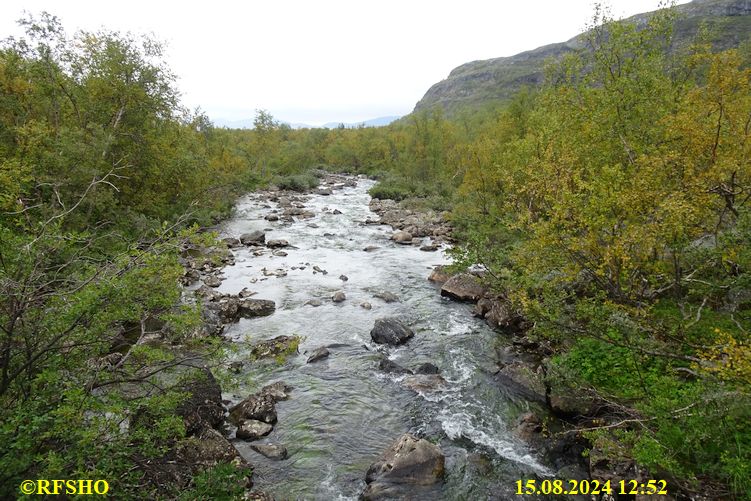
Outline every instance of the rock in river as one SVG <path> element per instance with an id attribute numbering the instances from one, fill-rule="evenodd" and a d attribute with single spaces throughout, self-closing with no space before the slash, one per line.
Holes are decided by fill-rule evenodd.
<path id="1" fill-rule="evenodd" d="M 271 424 L 276 423 L 277 417 L 275 406 L 276 400 L 273 396 L 261 392 L 250 396 L 235 406 L 230 411 L 230 420 L 239 425 L 249 419 Z"/>
<path id="2" fill-rule="evenodd" d="M 273 430 L 273 426 L 265 422 L 252 419 L 242 421 L 239 426 L 236 433 L 236 437 L 242 439 L 251 441 L 260 439 L 262 437 L 269 434 Z"/>
<path id="3" fill-rule="evenodd" d="M 410 233 L 403 231 L 397 231 L 391 235 L 391 240 L 399 244 L 406 245 L 411 245 L 413 237 Z"/>
<path id="4" fill-rule="evenodd" d="M 296 352 L 299 344 L 300 338 L 296 336 L 286 336 L 282 335 L 271 339 L 261 341 L 253 345 L 250 351 L 250 355 L 252 359 L 264 358 L 290 354 Z"/>
<path id="5" fill-rule="evenodd" d="M 469 273 L 461 273 L 448 279 L 443 285 L 441 289 L 441 295 L 446 296 L 459 301 L 476 302 L 486 293 L 486 288 L 482 285 L 477 277 Z"/>
<path id="6" fill-rule="evenodd" d="M 252 232 L 243 234 L 240 236 L 240 240 L 243 245 L 263 245 L 265 242 L 265 232 L 258 230 Z"/>
<path id="7" fill-rule="evenodd" d="M 324 346 L 323 346 L 314 350 L 308 358 L 306 363 L 311 363 L 327 358 L 330 354 L 329 350 Z"/>
<path id="8" fill-rule="evenodd" d="M 404 343 L 414 335 L 414 332 L 397 319 L 388 317 L 376 320 L 373 328 L 370 333 L 372 339 L 375 343 L 382 344 L 400 345 Z"/>
<path id="9" fill-rule="evenodd" d="M 362 495 L 362 499 L 370 500 L 377 499 L 402 499 L 403 497 L 396 495 L 400 486 L 430 485 L 442 481 L 445 469 L 445 458 L 440 448 L 426 440 L 417 438 L 410 434 L 406 434 L 401 437 L 384 452 L 380 459 L 371 465 L 366 475 L 366 482 L 369 484 Z"/>
<path id="10" fill-rule="evenodd" d="M 277 248 L 288 247 L 289 245 L 288 241 L 283 239 L 271 239 L 266 242 L 266 246 L 270 248 Z"/>
<path id="11" fill-rule="evenodd" d="M 274 301 L 269 300 L 245 298 L 239 301 L 237 313 L 239 317 L 246 318 L 251 318 L 271 315 L 275 310 L 275 305 Z"/>
<path id="12" fill-rule="evenodd" d="M 286 459 L 288 455 L 286 447 L 280 444 L 252 444 L 250 448 L 266 457 L 270 459 L 281 460 Z"/>
<path id="13" fill-rule="evenodd" d="M 332 297 L 332 301 L 336 303 L 340 303 L 346 300 L 346 295 L 341 291 L 337 291 Z"/>

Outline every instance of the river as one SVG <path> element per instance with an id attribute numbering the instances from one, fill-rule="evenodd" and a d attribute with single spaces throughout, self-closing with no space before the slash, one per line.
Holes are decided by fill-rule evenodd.
<path id="1" fill-rule="evenodd" d="M 278 421 L 272 433 L 260 442 L 285 444 L 290 457 L 282 462 L 266 459 L 240 439 L 233 444 L 255 468 L 254 485 L 279 499 L 355 500 L 365 487 L 365 472 L 386 448 L 406 431 L 438 443 L 446 456 L 445 483 L 433 488 L 416 490 L 413 499 L 507 499 L 513 497 L 518 479 L 549 474 L 546 466 L 511 430 L 520 413 L 541 408 L 506 391 L 494 380 L 497 345 L 506 341 L 470 312 L 472 307 L 442 298 L 437 287 L 426 279 L 433 266 L 450 262 L 444 251 L 422 252 L 415 246 L 398 245 L 390 241 L 391 226 L 362 224 L 367 218 L 378 219 L 368 208 L 370 180 L 358 178 L 356 187 L 337 188 L 331 196 L 307 195 L 304 206 L 316 216 L 292 222 L 263 220 L 277 205 L 265 195 L 251 194 L 238 201 L 234 217 L 225 223 L 221 232 L 227 237 L 265 228 L 268 239 L 287 239 L 286 257 L 267 252 L 257 257 L 246 248 L 235 250 L 236 265 L 223 269 L 226 277 L 218 291 L 235 294 L 245 287 L 258 293 L 254 297 L 274 300 L 278 310 L 268 318 L 244 319 L 228 328 L 225 335 L 235 342 L 234 360 L 247 360 L 247 343 L 283 335 L 302 335 L 298 354 L 280 362 L 244 364 L 240 385 L 223 395 L 234 403 L 266 384 L 281 380 L 294 387 L 288 400 L 277 403 Z M 447 383 L 444 387 L 417 393 L 402 384 L 404 376 L 385 373 L 377 368 L 381 352 L 403 367 L 413 368 L 426 361 L 438 366 Z M 412 327 L 416 336 L 398 348 L 374 345 L 369 334 L 376 318 L 396 316 Z M 330 346 L 330 357 L 307 365 L 309 352 L 322 345 Z M 387 303 L 373 294 L 391 291 L 400 301 Z M 336 291 L 344 291 L 347 300 L 335 304 L 330 298 Z M 320 299 L 321 307 L 305 304 L 312 299 Z M 372 304 L 371 310 L 361 307 L 363 301 Z M 313 271 L 314 264 L 328 274 Z M 366 252 L 367 246 L 379 246 Z"/>

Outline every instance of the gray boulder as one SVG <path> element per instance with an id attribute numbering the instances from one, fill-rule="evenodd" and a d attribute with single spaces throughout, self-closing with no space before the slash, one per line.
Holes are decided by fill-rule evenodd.
<path id="1" fill-rule="evenodd" d="M 391 317 L 376 319 L 373 329 L 370 333 L 372 339 L 375 343 L 380 344 L 399 345 L 404 343 L 414 335 L 413 331 L 397 319 Z"/>
<path id="2" fill-rule="evenodd" d="M 252 245 L 263 245 L 265 242 L 265 232 L 258 230 L 252 232 L 243 234 L 240 237 L 240 241 L 242 244 L 247 246 Z"/>
<path id="3" fill-rule="evenodd" d="M 271 315 L 275 310 L 275 305 L 274 301 L 269 300 L 246 298 L 239 300 L 237 308 L 237 315 L 242 318 L 252 318 Z"/>
<path id="4" fill-rule="evenodd" d="M 480 282 L 479 278 L 469 273 L 461 273 L 450 278 L 444 283 L 441 289 L 441 295 L 460 301 L 469 302 L 476 302 L 486 294 L 486 288 Z"/>
<path id="5" fill-rule="evenodd" d="M 424 439 L 419 439 L 410 434 L 406 434 L 401 437 L 384 452 L 379 460 L 373 463 L 368 470 L 366 476 L 366 482 L 368 486 L 361 497 L 367 500 L 388 498 L 390 494 L 396 494 L 399 487 L 410 486 L 426 486 L 441 482 L 445 471 L 445 458 L 440 448 Z"/>

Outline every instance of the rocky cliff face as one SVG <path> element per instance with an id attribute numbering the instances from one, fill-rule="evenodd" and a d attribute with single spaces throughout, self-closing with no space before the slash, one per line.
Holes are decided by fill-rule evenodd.
<path id="1" fill-rule="evenodd" d="M 476 108 L 494 102 L 504 102 L 524 86 L 537 86 L 543 82 L 545 61 L 557 59 L 584 46 L 579 35 L 565 42 L 547 45 L 512 56 L 471 62 L 455 68 L 446 79 L 433 85 L 415 107 L 415 112 L 440 107 L 448 116 L 455 115 L 459 110 Z M 679 15 L 675 31 L 675 45 L 681 45 L 692 39 L 701 23 L 707 22 L 714 29 L 713 42 L 716 48 L 723 49 L 737 46 L 749 38 L 751 31 L 751 0 L 697 0 L 677 7 Z M 642 25 L 651 13 L 644 13 L 632 17 L 627 20 Z"/>

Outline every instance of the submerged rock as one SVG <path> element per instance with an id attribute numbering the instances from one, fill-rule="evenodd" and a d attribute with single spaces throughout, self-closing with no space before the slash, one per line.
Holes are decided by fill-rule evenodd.
<path id="1" fill-rule="evenodd" d="M 340 303 L 346 300 L 346 295 L 341 291 L 337 291 L 332 297 L 332 301 L 335 303 Z"/>
<path id="2" fill-rule="evenodd" d="M 388 373 L 399 374 L 413 374 L 413 372 L 408 369 L 385 357 L 383 357 L 379 362 L 378 368 L 383 371 Z"/>
<path id="3" fill-rule="evenodd" d="M 385 291 L 383 292 L 378 292 L 374 294 L 374 297 L 377 298 L 382 299 L 384 302 L 389 303 L 397 302 L 399 301 L 399 297 L 393 293 Z"/>
<path id="4" fill-rule="evenodd" d="M 446 385 L 446 380 L 441 376 L 437 374 L 415 374 L 407 377 L 401 383 L 408 388 L 418 393 L 438 390 L 442 388 Z"/>
<path id="5" fill-rule="evenodd" d="M 376 320 L 373 328 L 370 333 L 372 339 L 375 343 L 382 344 L 399 345 L 404 343 L 414 335 L 413 331 L 396 318 L 388 317 Z"/>
<path id="6" fill-rule="evenodd" d="M 439 374 L 440 370 L 437 366 L 431 363 L 423 363 L 417 367 L 414 371 L 415 374 Z"/>
<path id="7" fill-rule="evenodd" d="M 286 447 L 280 444 L 253 444 L 249 447 L 255 451 L 270 459 L 278 460 L 282 460 L 288 458 L 288 453 Z"/>
<path id="8" fill-rule="evenodd" d="M 308 358 L 306 363 L 312 363 L 326 358 L 330 355 L 330 351 L 324 346 L 316 348 Z"/>

